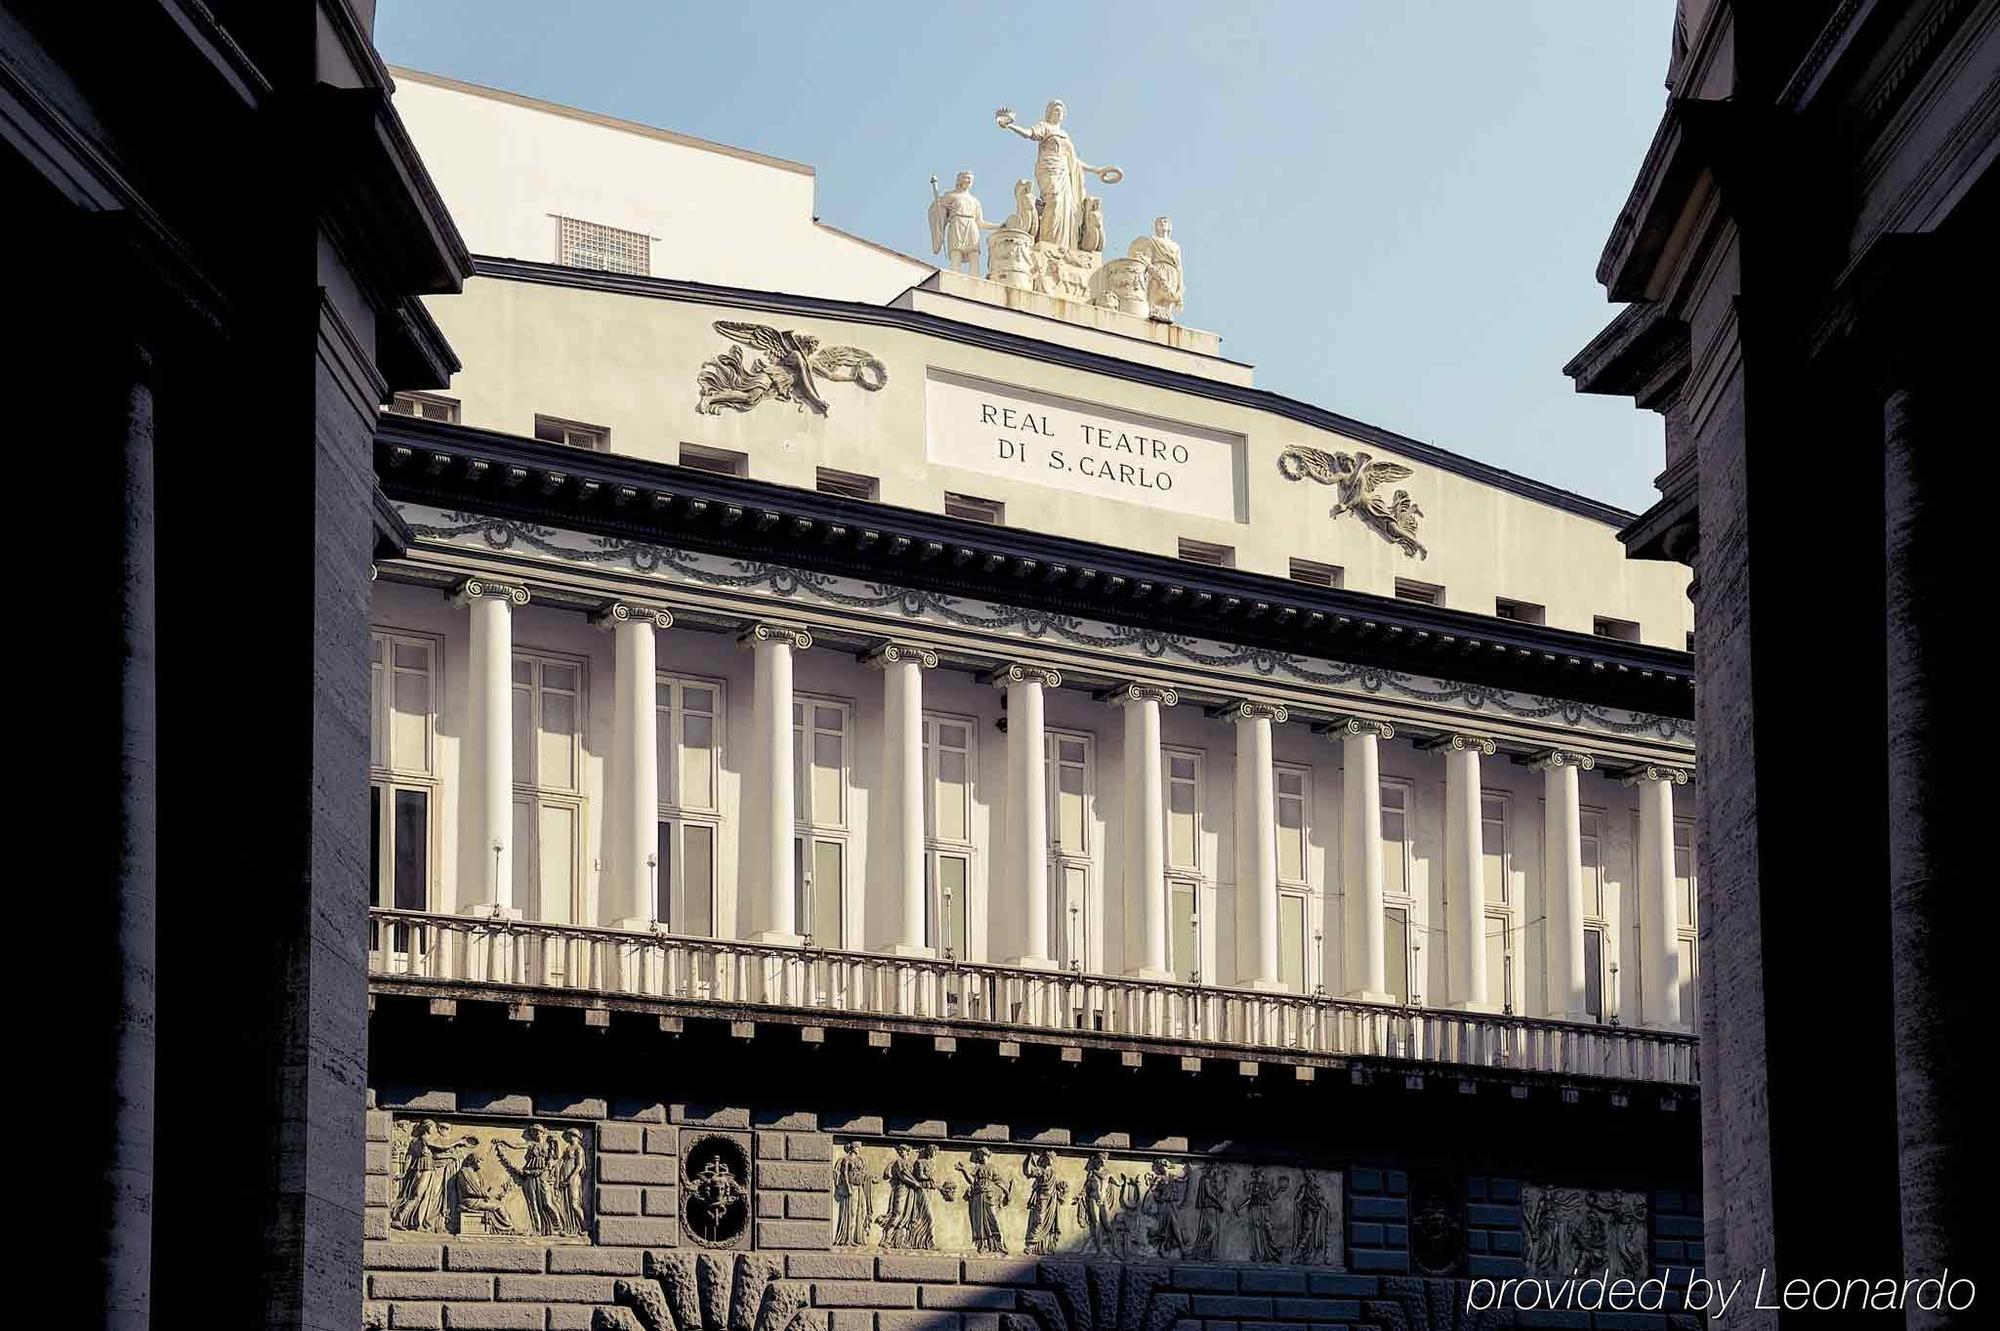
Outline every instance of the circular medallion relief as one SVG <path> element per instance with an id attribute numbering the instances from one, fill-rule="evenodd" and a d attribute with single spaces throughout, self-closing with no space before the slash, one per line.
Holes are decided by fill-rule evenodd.
<path id="1" fill-rule="evenodd" d="M 683 1158 L 683 1225 L 689 1235 L 702 1245 L 727 1247 L 744 1234 L 749 1220 L 749 1159 L 743 1144 L 732 1138 L 706 1135 L 685 1146 Z"/>

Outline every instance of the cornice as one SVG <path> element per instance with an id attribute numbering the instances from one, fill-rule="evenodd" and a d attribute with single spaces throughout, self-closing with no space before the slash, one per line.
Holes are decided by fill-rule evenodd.
<path id="1" fill-rule="evenodd" d="M 376 466 L 385 491 L 401 502 L 565 529 L 610 545 L 634 543 L 749 558 L 949 596 L 991 597 L 1041 614 L 1082 616 L 1135 626 L 1145 632 L 1219 638 L 1255 650 L 1302 653 L 1680 718 L 1692 716 L 1692 659 L 1684 652 L 1573 633 L 1124 550 L 1058 537 L 481 431 L 385 416 L 378 425 Z"/>
<path id="2" fill-rule="evenodd" d="M 599 272 L 520 260 L 474 256 L 474 276 L 668 300 L 755 310 L 767 313 L 903 329 L 932 337 L 1242 406 L 1391 450 L 1398 455 L 1612 527 L 1624 526 L 1634 515 L 1622 509 L 1282 395 L 1103 355 L 909 309 L 658 278 Z"/>

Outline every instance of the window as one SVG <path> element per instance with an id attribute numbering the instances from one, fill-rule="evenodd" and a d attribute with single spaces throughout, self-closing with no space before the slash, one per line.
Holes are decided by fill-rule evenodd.
<path id="1" fill-rule="evenodd" d="M 1170 871 L 1197 874 L 1201 871 L 1201 834 L 1204 755 L 1198 750 L 1168 749 L 1163 752 L 1166 775 L 1165 786 L 1167 835 L 1167 866 Z"/>
<path id="2" fill-rule="evenodd" d="M 1169 887 L 1171 917 L 1171 966 L 1175 978 L 1190 983 L 1200 983 L 1202 945 L 1199 914 L 1200 886 L 1196 881 L 1170 878 Z"/>
<path id="3" fill-rule="evenodd" d="M 816 470 L 816 488 L 819 492 L 837 495 L 852 499 L 873 501 L 879 497 L 879 481 L 873 477 L 819 466 Z"/>
<path id="4" fill-rule="evenodd" d="M 718 794 L 723 711 L 721 682 L 663 674 L 656 676 L 656 708 L 658 732 L 658 844 L 654 874 L 655 917 L 675 933 L 712 937 L 716 927 L 715 897 L 720 826 Z"/>
<path id="5" fill-rule="evenodd" d="M 678 461 L 680 466 L 717 474 L 743 477 L 749 474 L 747 455 L 737 451 L 684 442 L 680 445 Z"/>
<path id="6" fill-rule="evenodd" d="M 1603 929 L 1587 926 L 1583 931 L 1584 957 L 1584 1009 L 1590 1020 L 1602 1022 L 1605 1015 L 1604 980 L 1603 970 L 1605 962 Z"/>
<path id="7" fill-rule="evenodd" d="M 1281 890 L 1279 898 L 1279 980 L 1289 991 L 1296 993 L 1306 992 L 1309 971 L 1307 923 L 1309 898 L 1306 893 Z"/>
<path id="8" fill-rule="evenodd" d="M 926 714 L 924 721 L 926 787 L 927 881 L 925 943 L 945 956 L 964 959 L 969 945 L 967 922 L 973 848 L 971 837 L 975 723 L 967 718 Z"/>
<path id="9" fill-rule="evenodd" d="M 1289 563 L 1289 575 L 1292 580 L 1323 587 L 1337 588 L 1343 585 L 1344 572 L 1341 567 L 1293 557 Z"/>
<path id="10" fill-rule="evenodd" d="M 803 696 L 793 704 L 795 832 L 794 847 L 795 918 L 800 931 L 819 947 L 845 947 L 845 891 L 847 876 L 848 780 L 852 708 L 847 702 Z"/>
<path id="11" fill-rule="evenodd" d="M 1381 829 L 1384 887 L 1385 895 L 1407 897 L 1410 893 L 1409 854 L 1410 787 L 1402 782 L 1384 781 L 1381 786 Z"/>
<path id="12" fill-rule="evenodd" d="M 1593 621 L 1593 633 L 1598 636 L 1629 642 L 1638 642 L 1640 638 L 1640 627 L 1638 623 L 1605 616 L 1596 616 Z"/>
<path id="13" fill-rule="evenodd" d="M 959 519 L 998 525 L 1004 524 L 1004 504 L 1000 501 L 947 491 L 943 497 L 944 511 L 947 516 Z"/>
<path id="14" fill-rule="evenodd" d="M 1235 552 L 1233 547 L 1182 537 L 1178 544 L 1178 557 L 1191 562 L 1220 567 L 1234 567 Z"/>
<path id="15" fill-rule="evenodd" d="M 1411 938 L 1408 908 L 1396 906 L 1385 908 L 1384 921 L 1385 980 L 1390 994 L 1407 1006 L 1412 1000 L 1412 973 L 1410 943 Z"/>
<path id="16" fill-rule="evenodd" d="M 1049 872 L 1049 926 L 1059 966 L 1080 968 L 1087 958 L 1089 933 L 1088 896 L 1094 866 L 1094 850 L 1090 833 L 1089 805 L 1093 782 L 1093 739 L 1087 734 L 1049 730 L 1044 738 L 1051 849 Z"/>
<path id="17" fill-rule="evenodd" d="M 1303 887 L 1309 887 L 1310 797 L 1310 769 L 1277 763 L 1274 767 L 1274 786 L 1276 807 L 1278 876 L 1280 883 Z"/>
<path id="18" fill-rule="evenodd" d="M 371 900 L 375 906 L 422 912 L 431 907 L 434 704 L 434 686 L 440 645 L 431 637 L 375 629 L 371 634 L 371 724 L 370 728 Z M 396 925 L 388 944 L 399 956 L 408 954 L 413 931 L 407 926 Z"/>
<path id="19" fill-rule="evenodd" d="M 1390 993 L 1406 1004 L 1414 1001 L 1416 976 L 1413 958 L 1417 926 L 1413 920 L 1414 901 L 1411 895 L 1411 828 L 1413 816 L 1413 788 L 1402 780 L 1384 780 L 1380 787 L 1382 847 L 1385 904 L 1384 917 L 1384 961 L 1386 982 Z"/>
<path id="20" fill-rule="evenodd" d="M 557 217 L 557 263 L 563 266 L 645 276 L 651 276 L 650 235 L 566 217 Z"/>
<path id="21" fill-rule="evenodd" d="M 609 427 L 582 423 L 545 415 L 537 414 L 535 418 L 535 437 L 540 440 L 591 451 L 604 452 L 609 450 Z"/>
<path id="22" fill-rule="evenodd" d="M 1495 615 L 1500 619 L 1527 624 L 1542 625 L 1546 623 L 1546 610 L 1543 605 L 1507 598 L 1496 598 Z"/>
<path id="23" fill-rule="evenodd" d="M 387 413 L 453 424 L 460 423 L 460 403 L 457 399 L 435 394 L 416 392 L 400 392 L 395 394 L 384 409 Z"/>
<path id="24" fill-rule="evenodd" d="M 1583 901 L 1585 914 L 1588 919 L 1602 920 L 1606 918 L 1605 871 L 1603 841 L 1604 818 L 1600 810 L 1583 807 L 1580 811 L 1579 834 L 1583 883 Z"/>
<path id="25" fill-rule="evenodd" d="M 1508 804 L 1505 796 L 1483 795 L 1481 801 L 1481 827 L 1482 874 L 1484 898 L 1487 903 L 1505 905 L 1511 900 L 1508 847 Z"/>
<path id="26" fill-rule="evenodd" d="M 516 653 L 512 663 L 514 819 L 512 857 L 516 899 L 530 919 L 571 924 L 581 920 L 581 865 L 583 857 L 583 800 L 581 786 L 581 719 L 585 712 L 584 663 L 575 659 L 535 653 Z M 561 956 L 552 951 L 547 960 L 552 982 L 560 977 Z"/>
<path id="27" fill-rule="evenodd" d="M 1444 590 L 1442 586 L 1420 582 L 1412 579 L 1396 578 L 1394 586 L 1394 594 L 1397 599 L 1433 606 L 1442 606 L 1444 602 Z"/>
<path id="28" fill-rule="evenodd" d="M 1514 1005 L 1514 967 L 1511 862 L 1509 852 L 1509 802 L 1504 795 L 1482 794 L 1480 805 L 1480 830 L 1482 865 L 1482 888 L 1486 910 L 1482 917 L 1482 942 L 1485 953 L 1485 1001 L 1510 1013 Z"/>
<path id="29" fill-rule="evenodd" d="M 1691 1028 L 1697 1027 L 1698 977 L 1698 888 L 1695 856 L 1694 823 L 1689 820 L 1676 819 L 1673 828 L 1673 854 L 1677 909 L 1677 943 L 1680 954 L 1679 980 L 1681 1021 Z"/>

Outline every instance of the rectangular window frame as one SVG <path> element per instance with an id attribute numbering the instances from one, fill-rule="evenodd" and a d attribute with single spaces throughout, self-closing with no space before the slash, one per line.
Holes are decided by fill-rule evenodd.
<path id="1" fill-rule="evenodd" d="M 589 714 L 589 660 L 583 656 L 518 644 L 511 652 L 513 667 L 525 662 L 532 664 L 530 730 L 533 737 L 532 757 L 524 774 L 522 763 L 514 763 L 512 801 L 518 812 L 525 805 L 533 826 L 539 828 L 544 811 L 557 810 L 569 816 L 574 833 L 570 856 L 568 923 L 586 922 L 587 866 L 590 862 L 588 803 L 584 778 L 585 740 Z M 577 672 L 568 766 L 573 778 L 573 786 L 542 786 L 538 779 L 541 771 L 542 715 L 548 693 L 565 691 L 542 682 L 548 665 L 571 667 Z M 543 898 L 538 853 L 532 866 L 525 847 L 513 844 L 513 872 L 518 904 L 524 904 L 529 894 L 522 889 L 531 882 L 538 912 Z M 521 686 L 510 669 L 510 695 Z M 510 841 L 518 841 L 510 828 Z M 534 918 L 548 919 L 539 912 Z"/>
<path id="2" fill-rule="evenodd" d="M 661 924 L 670 932 L 713 938 L 717 930 L 721 847 L 725 843 L 720 788 L 726 739 L 727 685 L 723 678 L 668 671 L 655 671 L 655 697 L 659 766 L 656 843 L 666 848 L 664 856 L 657 851 L 653 882 L 654 909 Z M 688 761 L 687 728 L 690 716 L 706 716 L 710 725 L 710 743 L 706 746 L 708 803 L 689 802 L 684 796 Z M 710 881 L 707 885 L 707 932 L 697 930 L 687 869 L 694 858 L 687 851 L 689 829 L 705 830 L 709 838 Z M 691 709 L 685 700 L 689 689 L 712 691 L 713 699 L 710 711 Z M 664 688 L 667 702 L 659 701 Z"/>
<path id="3" fill-rule="evenodd" d="M 925 943 L 943 957 L 965 960 L 969 951 L 978 865 L 974 823 L 977 807 L 975 788 L 979 725 L 976 717 L 952 713 L 927 711 L 923 715 L 924 810 L 925 826 Z M 939 813 L 947 793 L 940 760 L 946 752 L 963 754 L 965 775 L 959 813 L 963 837 L 941 835 Z M 946 892 L 944 866 L 948 861 L 962 864 L 963 893 L 955 896 Z M 946 727 L 964 729 L 964 746 L 946 745 L 941 736 Z"/>
<path id="4" fill-rule="evenodd" d="M 593 452 L 610 452 L 610 427 L 553 416 L 537 412 L 534 417 L 534 437 L 541 441 Z"/>
<path id="5" fill-rule="evenodd" d="M 853 699 L 803 691 L 794 693 L 794 850 L 797 927 L 819 947 L 845 948 L 850 945 L 851 894 L 855 891 L 852 817 L 855 761 L 855 704 Z M 821 887 L 817 867 L 828 846 L 839 858 L 842 872 L 835 918 L 839 920 L 839 938 L 832 940 L 821 938 L 813 927 Z M 821 809 L 812 775 L 817 739 L 827 735 L 839 735 L 840 757 L 835 810 Z M 841 719 L 838 728 L 821 725 L 821 710 L 834 709 Z"/>
<path id="6" fill-rule="evenodd" d="M 1080 971 L 1087 966 L 1095 924 L 1090 898 L 1099 880 L 1099 854 L 1094 829 L 1095 778 L 1098 774 L 1095 735 L 1089 732 L 1047 727 L 1044 736 L 1045 782 L 1049 836 L 1047 871 L 1052 949 L 1059 966 Z M 1083 843 L 1079 848 L 1061 845 L 1060 777 L 1066 766 L 1083 772 L 1080 794 L 1084 806 L 1078 829 Z M 1083 759 L 1072 763 L 1060 757 L 1063 743 L 1082 743 Z"/>

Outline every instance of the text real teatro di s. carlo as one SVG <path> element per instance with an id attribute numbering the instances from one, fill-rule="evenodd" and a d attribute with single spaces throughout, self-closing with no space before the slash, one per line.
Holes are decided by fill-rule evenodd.
<path id="1" fill-rule="evenodd" d="M 373 587 L 370 1307 L 504 1298 L 505 1270 L 533 1274 L 552 1324 L 788 1329 L 794 1321 L 1025 1318 L 1057 1331 L 1188 1318 L 1357 1321 L 1327 1304 L 1422 1297 L 1424 1282 L 1603 1268 L 1625 1276 L 1701 1265 L 1696 1056 L 1700 963 L 1686 570 L 1625 561 L 1612 507 L 1263 390 L 1179 309 L 1200 313 L 1200 238 L 1154 233 L 1112 257 L 1117 194 L 1075 156 L 1067 107 L 1013 138 L 968 127 L 972 166 L 1024 181 L 982 276 L 973 181 L 939 197 L 938 241 L 975 270 L 937 269 L 815 222 L 809 167 L 407 71 L 396 103 L 479 263 L 463 294 L 427 303 L 465 366 L 447 391 L 402 396 L 381 419 L 375 467 L 396 520 Z"/>

